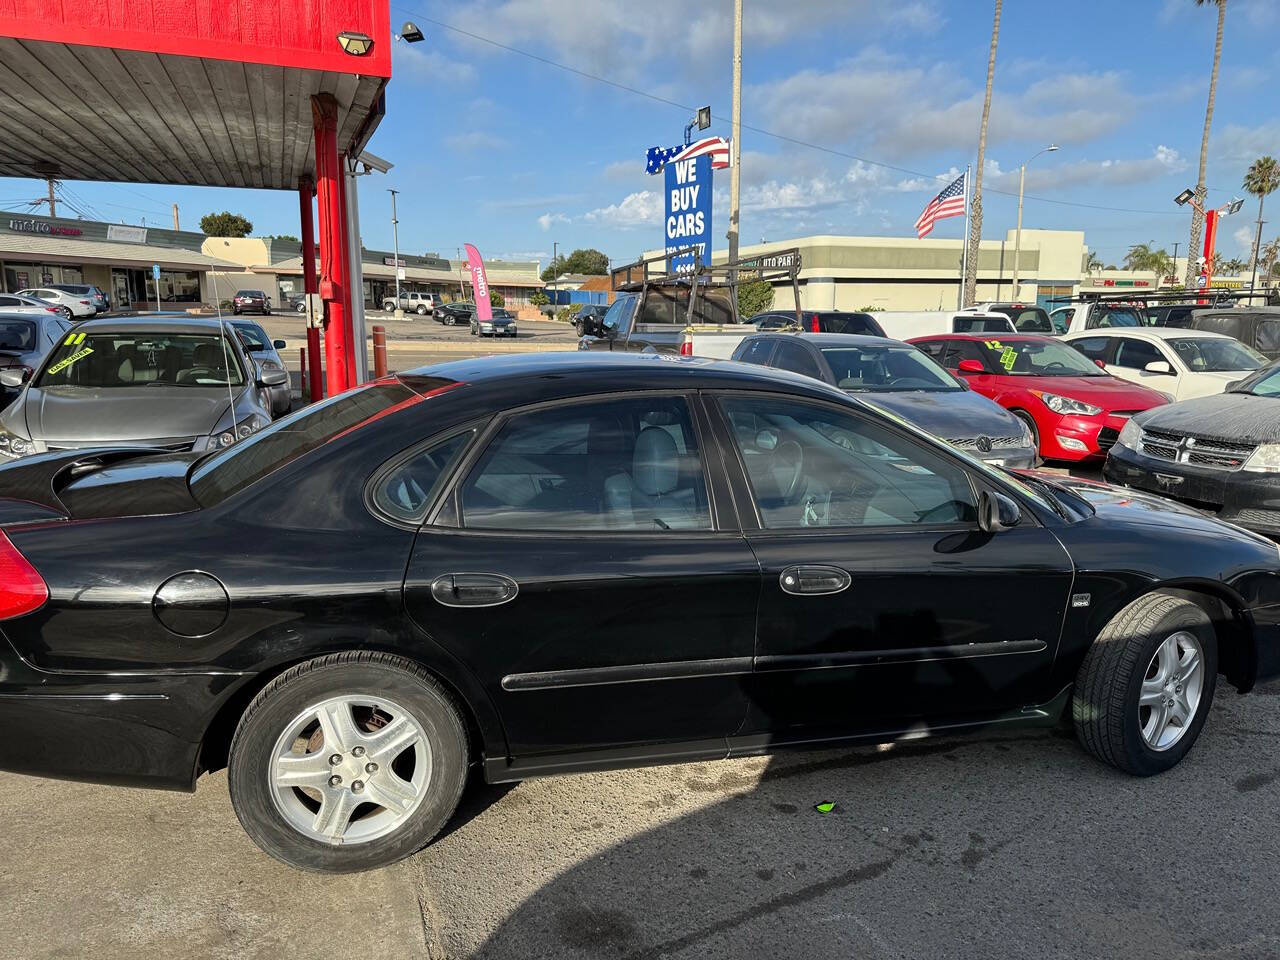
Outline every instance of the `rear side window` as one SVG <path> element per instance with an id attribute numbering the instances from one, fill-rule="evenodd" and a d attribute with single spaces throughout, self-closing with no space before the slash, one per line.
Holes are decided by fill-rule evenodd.
<path id="1" fill-rule="evenodd" d="M 1089 337 L 1070 341 L 1070 345 L 1078 350 L 1091 360 L 1105 362 L 1112 337 Z"/>
<path id="2" fill-rule="evenodd" d="M 1114 364 L 1122 368 L 1141 370 L 1149 363 L 1166 359 L 1155 345 L 1141 340 L 1126 337 L 1121 339 L 1118 345 Z"/>
<path id="3" fill-rule="evenodd" d="M 466 447 L 474 432 L 467 431 L 434 444 L 424 450 L 415 453 L 388 472 L 374 487 L 372 498 L 376 507 L 391 517 L 405 522 L 420 523 L 437 490 Z"/>
<path id="4" fill-rule="evenodd" d="M 462 526 L 469 529 L 563 532 L 604 531 L 658 532 L 712 528 L 702 462 L 688 406 L 683 397 L 643 397 L 627 399 L 596 398 L 590 402 L 531 412 L 513 417 L 484 451 L 461 488 Z"/>
<path id="5" fill-rule="evenodd" d="M 790 342 L 779 343 L 773 366 L 809 377 L 821 379 L 819 366 L 808 350 L 798 344 Z"/>
<path id="6" fill-rule="evenodd" d="M 883 331 L 871 316 L 865 313 L 836 313 L 821 318 L 821 328 L 823 332 L 863 335 L 883 336 Z"/>
<path id="7" fill-rule="evenodd" d="M 775 343 L 768 339 L 756 339 L 747 343 L 738 359 L 743 362 L 761 365 L 767 365 Z"/>

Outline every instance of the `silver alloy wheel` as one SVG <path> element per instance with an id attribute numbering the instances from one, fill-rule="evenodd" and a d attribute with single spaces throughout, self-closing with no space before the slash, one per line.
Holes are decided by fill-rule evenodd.
<path id="1" fill-rule="evenodd" d="M 424 728 L 413 715 L 390 699 L 344 694 L 307 707 L 288 724 L 273 748 L 266 777 L 276 809 L 294 829 L 311 839 L 331 845 L 349 845 L 368 842 L 391 833 L 413 814 L 425 796 L 433 774 L 431 750 Z"/>
<path id="2" fill-rule="evenodd" d="M 1139 725 L 1146 745 L 1155 751 L 1164 751 L 1178 743 L 1190 727 L 1200 706 L 1204 679 L 1203 652 L 1196 634 L 1185 630 L 1173 633 L 1161 643 L 1153 655 L 1144 674 L 1139 703 Z"/>

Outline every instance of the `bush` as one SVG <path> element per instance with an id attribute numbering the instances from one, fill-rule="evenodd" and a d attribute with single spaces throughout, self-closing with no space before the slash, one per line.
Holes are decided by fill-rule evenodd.
<path id="1" fill-rule="evenodd" d="M 489 298 L 491 306 L 495 308 L 502 308 L 505 304 L 505 298 L 499 293 L 491 289 L 489 293 Z"/>
<path id="2" fill-rule="evenodd" d="M 572 324 L 576 323 L 578 313 L 584 304 L 570 304 L 565 306 L 560 307 L 555 314 L 555 318 L 560 321 Z"/>
<path id="3" fill-rule="evenodd" d="M 546 294 L 539 290 L 534 292 L 530 297 L 530 304 L 537 307 L 541 307 L 545 306 L 549 303 L 549 299 Z"/>
<path id="4" fill-rule="evenodd" d="M 885 308 L 872 305 L 865 306 L 859 307 L 856 312 L 872 313 L 877 312 L 883 312 Z"/>
<path id="5" fill-rule="evenodd" d="M 738 284 L 738 309 L 740 318 L 744 321 L 757 314 L 771 308 L 774 300 L 774 288 L 766 281 L 758 280 Z"/>

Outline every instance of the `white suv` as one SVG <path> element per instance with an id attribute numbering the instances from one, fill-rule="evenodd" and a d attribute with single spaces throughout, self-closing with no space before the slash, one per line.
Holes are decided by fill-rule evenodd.
<path id="1" fill-rule="evenodd" d="M 437 306 L 442 302 L 437 294 L 413 291 L 402 291 L 400 297 L 400 306 L 407 312 L 415 312 L 419 315 L 427 315 L 432 314 Z M 383 309 L 388 312 L 396 310 L 396 301 L 394 295 L 384 298 Z"/>

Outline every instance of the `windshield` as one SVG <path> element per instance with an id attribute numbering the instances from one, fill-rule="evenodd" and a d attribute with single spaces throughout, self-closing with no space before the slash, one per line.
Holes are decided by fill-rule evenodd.
<path id="1" fill-rule="evenodd" d="M 995 306 L 991 311 L 1004 314 L 1012 320 L 1015 329 L 1020 332 L 1049 334 L 1054 332 L 1054 327 L 1046 311 L 1038 307 L 1012 306 Z"/>
<path id="2" fill-rule="evenodd" d="M 1187 338 L 1168 341 L 1184 364 L 1194 372 L 1210 372 L 1255 370 L 1266 364 L 1266 358 L 1261 354 L 1235 340 L 1210 338 Z"/>
<path id="3" fill-rule="evenodd" d="M 1108 376 L 1099 367 L 1071 346 L 1055 340 L 1005 340 L 993 339 L 979 342 L 987 360 L 988 367 L 1003 375 L 1026 376 L 1056 376 L 1095 377 Z"/>
<path id="4" fill-rule="evenodd" d="M 1251 394 L 1262 397 L 1280 396 L 1280 363 L 1259 371 L 1242 381 L 1228 392 Z"/>
<path id="5" fill-rule="evenodd" d="M 40 387 L 63 386 L 104 388 L 158 385 L 200 388 L 238 386 L 245 382 L 236 349 L 229 340 L 216 335 L 118 332 L 84 332 L 73 329 L 51 354 L 35 385 Z"/>
<path id="6" fill-rule="evenodd" d="M 820 351 L 831 368 L 838 386 L 846 391 L 953 391 L 963 389 L 959 383 L 927 356 L 914 348 L 872 346 L 856 348 L 825 348 Z"/>
<path id="7" fill-rule="evenodd" d="M 397 380 L 376 382 L 344 392 L 308 406 L 296 414 L 275 422 L 239 443 L 209 455 L 197 462 L 190 476 L 190 486 L 193 494 L 203 507 L 214 505 L 289 463 L 369 421 L 425 399 L 422 395 Z M 455 381 L 437 380 L 426 385 L 426 389 L 453 386 Z"/>
<path id="8" fill-rule="evenodd" d="M 34 349 L 36 337 L 35 325 L 32 321 L 18 320 L 0 320 L 0 350 L 30 351 Z"/>

